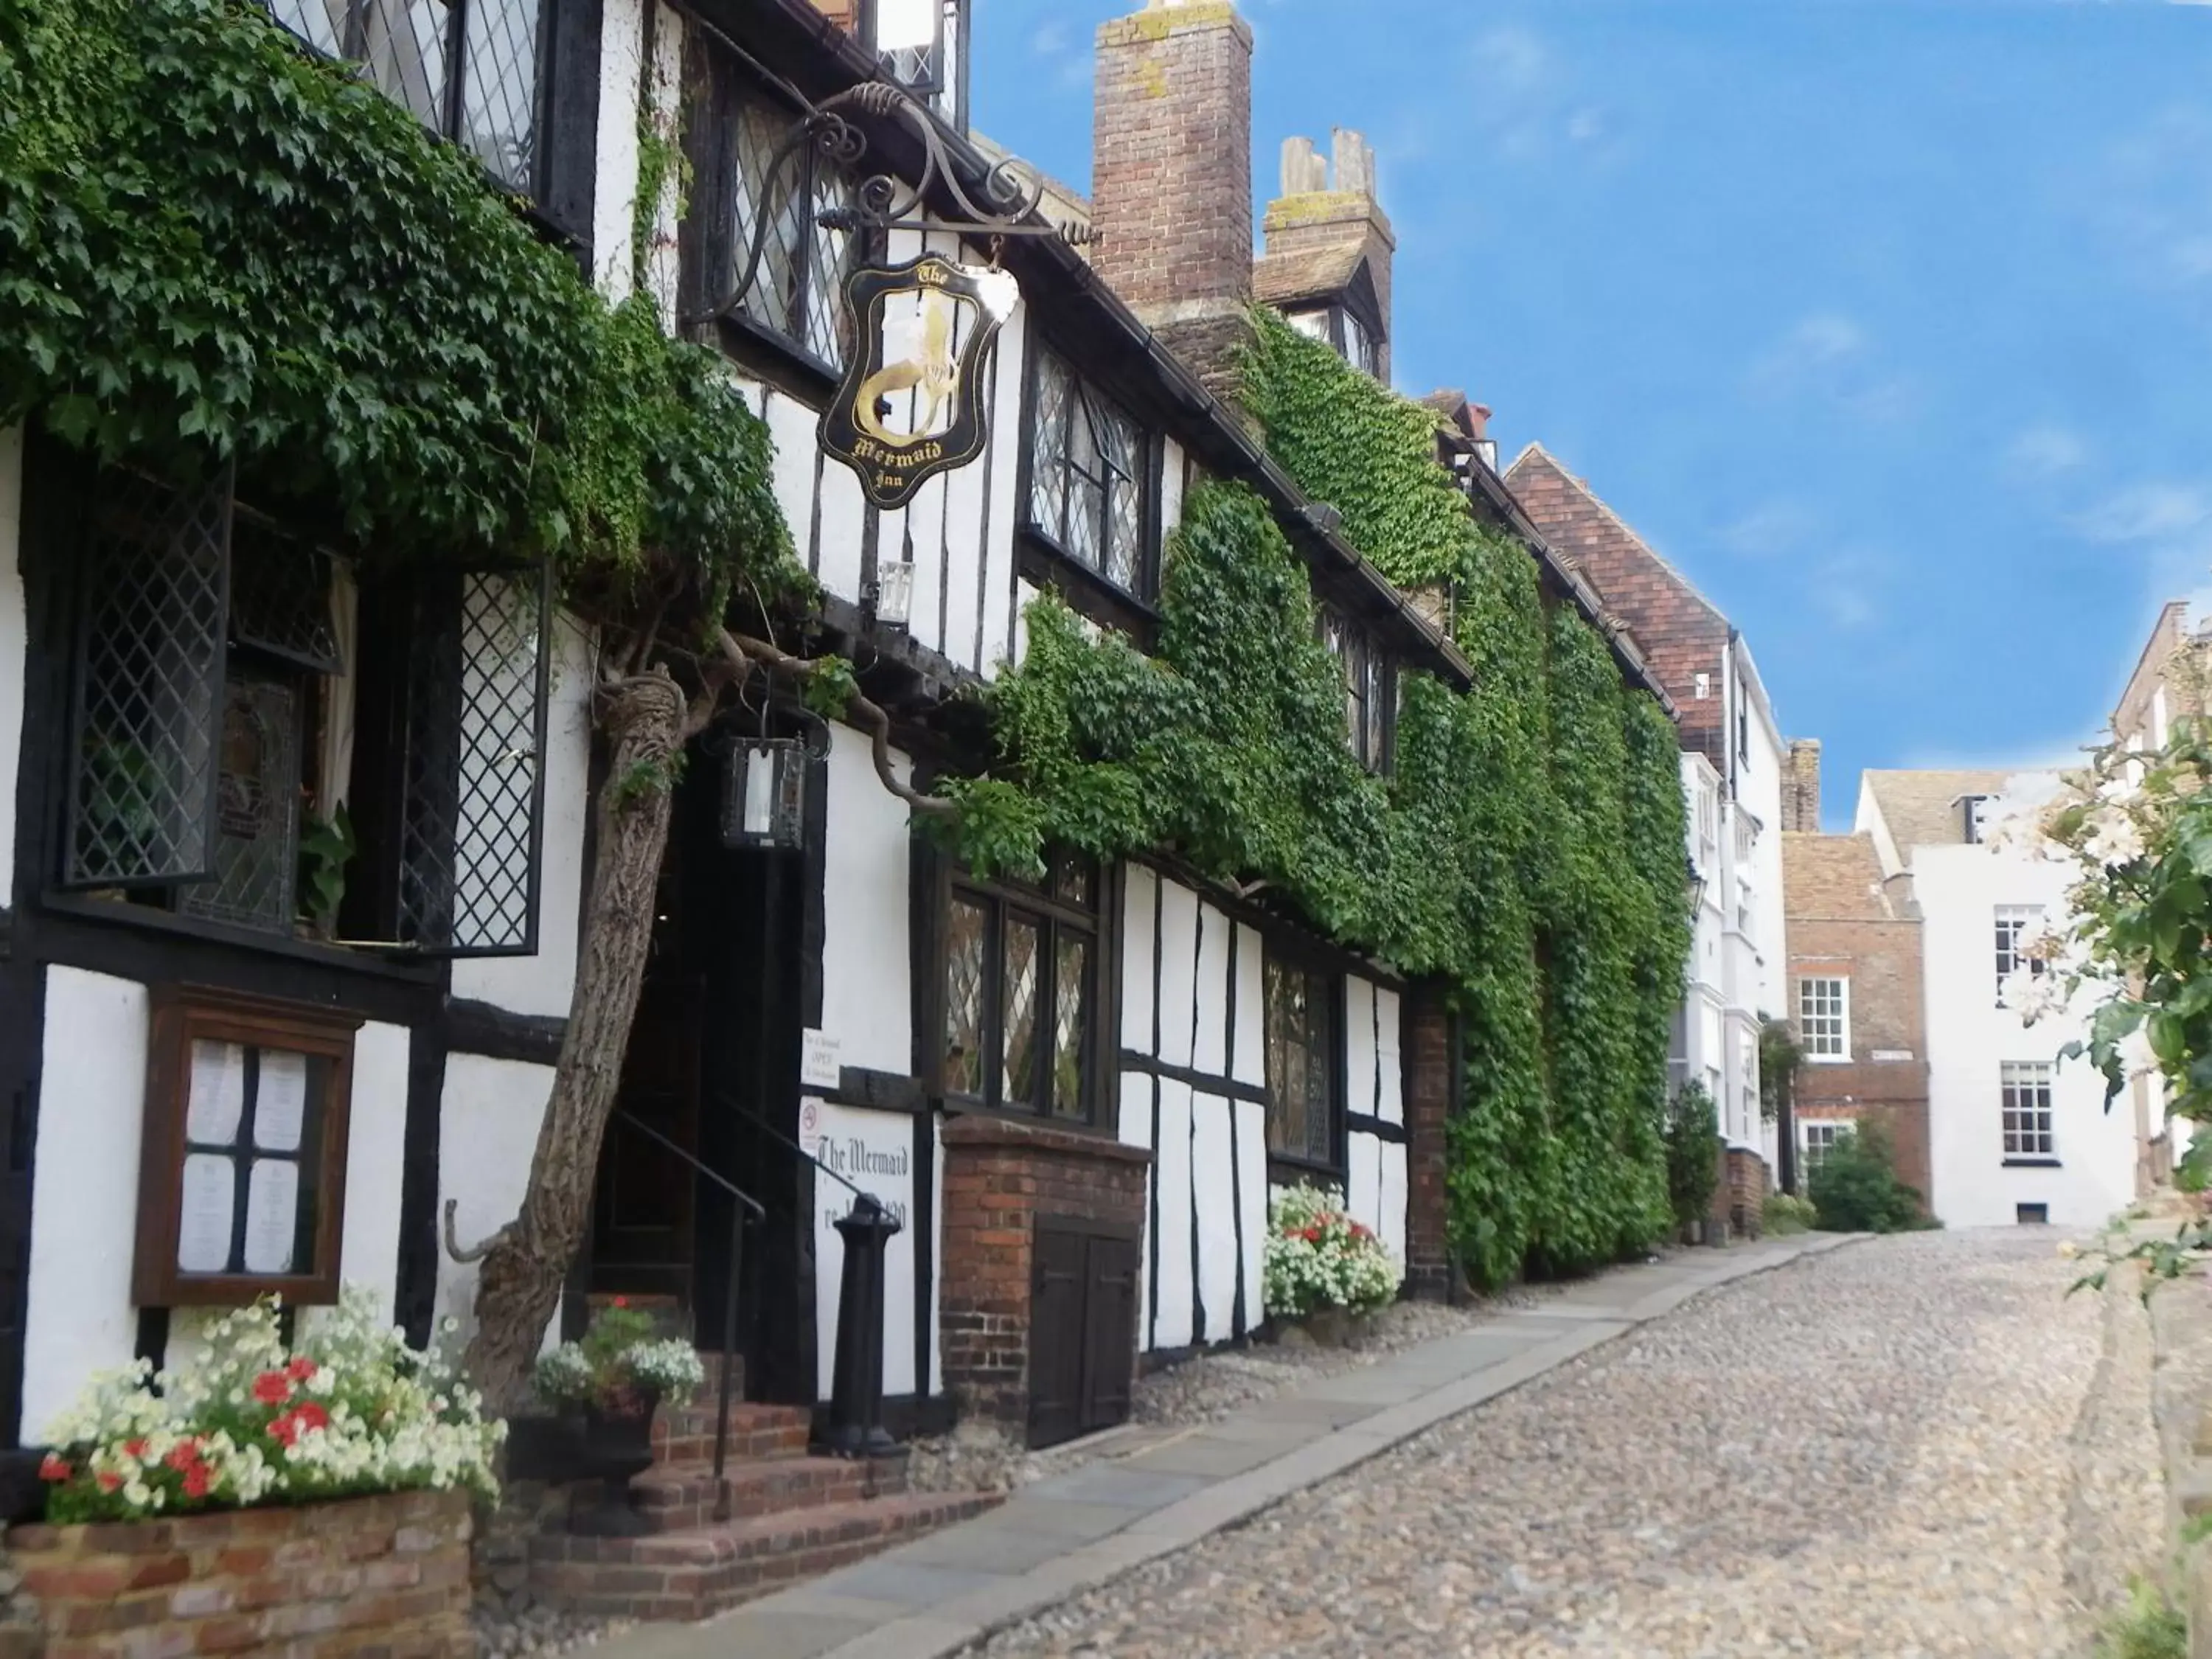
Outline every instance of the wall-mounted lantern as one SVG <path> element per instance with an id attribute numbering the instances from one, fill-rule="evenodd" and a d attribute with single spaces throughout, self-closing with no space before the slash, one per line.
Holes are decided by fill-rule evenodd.
<path id="1" fill-rule="evenodd" d="M 915 566 L 909 560 L 884 561 L 877 566 L 869 608 L 876 623 L 887 627 L 905 629 L 910 622 Z"/>
<path id="2" fill-rule="evenodd" d="M 1707 879 L 1694 860 L 1686 855 L 1686 890 L 1689 899 L 1690 911 L 1693 924 L 1702 912 L 1704 897 L 1707 888 Z"/>
<path id="3" fill-rule="evenodd" d="M 799 739 L 756 737 L 738 739 L 733 745 L 726 768 L 720 828 L 725 846 L 735 848 L 796 850 L 804 845 L 806 790 L 810 757 L 805 744 Z"/>

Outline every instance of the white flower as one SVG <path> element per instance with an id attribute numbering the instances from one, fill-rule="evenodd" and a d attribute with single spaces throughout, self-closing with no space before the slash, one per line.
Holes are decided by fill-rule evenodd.
<path id="1" fill-rule="evenodd" d="M 2056 976 L 2046 971 L 2039 972 L 2031 966 L 2014 969 L 2002 983 L 1999 994 L 2003 1006 L 2017 1013 L 2025 1026 L 2063 1010 L 2065 1000 L 2056 981 Z"/>
<path id="2" fill-rule="evenodd" d="M 2110 869 L 2120 867 L 2142 858 L 2145 849 L 2141 830 L 2130 817 L 2116 808 L 2104 807 L 2090 817 L 2082 851 L 2089 858 Z"/>

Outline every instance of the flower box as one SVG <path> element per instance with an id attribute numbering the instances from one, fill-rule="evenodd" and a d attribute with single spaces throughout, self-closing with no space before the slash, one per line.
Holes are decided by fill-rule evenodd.
<path id="1" fill-rule="evenodd" d="M 1368 1316 L 1393 1302 L 1403 1280 L 1403 1267 L 1368 1227 L 1349 1216 L 1343 1194 L 1335 1188 L 1297 1186 L 1279 1191 L 1272 1200 L 1263 1273 L 1266 1314 L 1279 1324 L 1304 1324 L 1317 1343 L 1339 1347 L 1363 1334 Z"/>
<path id="2" fill-rule="evenodd" d="M 396 1659 L 471 1659 L 470 1559 L 471 1498 L 465 1491 L 402 1492 L 282 1507 L 210 1510 L 155 1520 L 14 1527 L 5 1539 L 21 1580 L 20 1596 L 35 1604 L 48 1659 L 228 1653 L 276 1649 L 326 1656 L 380 1654 Z"/>

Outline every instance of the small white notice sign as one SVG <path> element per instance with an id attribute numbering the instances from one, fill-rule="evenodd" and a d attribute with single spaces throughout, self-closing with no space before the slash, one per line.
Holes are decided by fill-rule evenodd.
<path id="1" fill-rule="evenodd" d="M 230 1157 L 192 1152 L 183 1163 L 177 1265 L 183 1273 L 215 1273 L 224 1271 L 230 1261 L 235 1200 L 235 1167 Z"/>
<path id="2" fill-rule="evenodd" d="M 1875 1049 L 1870 1055 L 1874 1062 L 1897 1062 L 1911 1060 L 1914 1057 L 1912 1051 L 1906 1049 Z"/>
<path id="3" fill-rule="evenodd" d="M 255 1146 L 264 1150 L 288 1152 L 297 1152 L 301 1146 L 307 1091 L 307 1055 L 271 1049 L 261 1052 L 254 1131 Z"/>
<path id="4" fill-rule="evenodd" d="M 819 1030 L 807 1027 L 803 1035 L 800 1080 L 803 1086 L 836 1091 L 842 1085 L 841 1041 Z"/>
<path id="5" fill-rule="evenodd" d="M 799 1141 L 802 1149 L 810 1158 L 817 1156 L 822 1133 L 821 1116 L 824 1103 L 814 1097 L 802 1097 L 800 1105 Z"/>

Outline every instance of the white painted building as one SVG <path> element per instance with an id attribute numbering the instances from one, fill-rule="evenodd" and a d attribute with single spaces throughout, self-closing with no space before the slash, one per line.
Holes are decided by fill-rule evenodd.
<path id="1" fill-rule="evenodd" d="M 1946 1225 L 2100 1224 L 2136 1197 L 2136 1125 L 2124 1099 L 2107 1112 L 2105 1080 L 2087 1059 L 2063 1060 L 2059 1050 L 2086 1033 L 2079 1008 L 2027 1027 L 2000 997 L 2000 983 L 2021 961 L 2018 941 L 2045 926 L 2063 927 L 2069 866 L 1988 844 L 1983 838 L 1998 821 L 2051 799 L 2059 780 L 2049 773 L 1868 771 L 1863 777 L 1855 829 L 1871 836 L 1893 894 L 1916 908 L 1922 922 L 1929 1096 L 1930 1209 Z"/>

